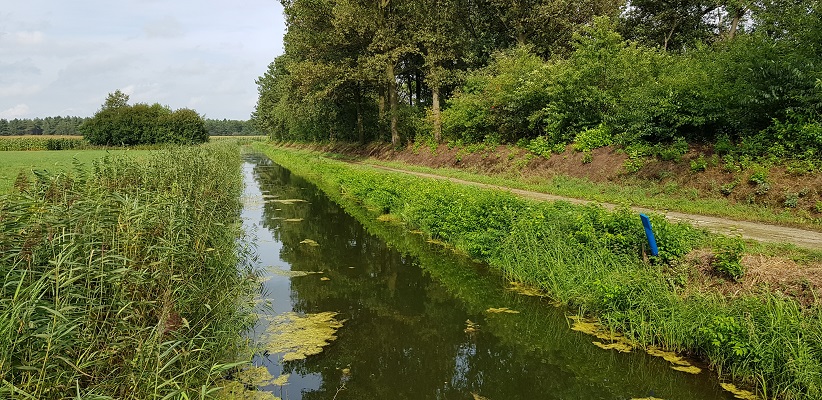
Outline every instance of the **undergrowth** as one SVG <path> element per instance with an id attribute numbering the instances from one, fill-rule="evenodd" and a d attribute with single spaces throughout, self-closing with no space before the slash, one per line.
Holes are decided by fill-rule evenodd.
<path id="1" fill-rule="evenodd" d="M 280 149 L 258 144 L 272 159 L 315 183 L 324 190 L 334 192 L 374 210 L 399 216 L 404 222 L 435 239 L 444 241 L 500 270 L 508 277 L 546 290 L 554 299 L 598 316 L 608 326 L 645 345 L 654 345 L 691 354 L 704 359 L 723 376 L 755 387 L 763 396 L 791 399 L 815 399 L 822 397 L 822 307 L 803 308 L 793 299 L 768 292 L 729 298 L 717 294 L 686 290 L 665 274 L 691 249 L 717 246 L 726 257 L 726 266 L 730 266 L 741 251 L 737 246 L 724 245 L 727 241 L 683 224 L 672 224 L 659 215 L 651 215 L 661 255 L 644 262 L 644 234 L 639 218 L 626 209 L 609 212 L 598 206 L 577 206 L 562 202 L 536 202 L 515 197 L 511 194 L 354 166 L 320 157 L 314 153 Z"/>
<path id="2" fill-rule="evenodd" d="M 240 331 L 252 323 L 247 300 L 255 287 L 249 270 L 236 267 L 243 257 L 236 248 L 242 182 L 238 146 L 216 144 L 199 147 L 182 147 L 156 151 L 139 162 L 124 155 L 103 158 L 88 169 L 78 165 L 73 174 L 37 172 L 33 180 L 21 175 L 14 192 L 0 197 L 0 272 L 4 280 L 0 303 L 0 398 L 54 399 L 71 397 L 92 399 L 205 398 L 213 395 L 217 380 L 231 367 L 240 345 Z"/>

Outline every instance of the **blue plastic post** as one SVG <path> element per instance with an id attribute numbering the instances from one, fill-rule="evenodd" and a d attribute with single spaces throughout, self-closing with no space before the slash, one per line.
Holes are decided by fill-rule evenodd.
<path id="1" fill-rule="evenodd" d="M 650 248 L 652 256 L 658 256 L 658 249 L 657 245 L 650 221 L 648 216 L 644 214 L 640 214 L 640 216 Z"/>

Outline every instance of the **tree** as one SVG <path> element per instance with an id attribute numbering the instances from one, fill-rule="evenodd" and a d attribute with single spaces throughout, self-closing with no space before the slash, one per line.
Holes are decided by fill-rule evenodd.
<path id="1" fill-rule="evenodd" d="M 129 95 L 124 93 L 118 89 L 114 93 L 109 93 L 102 106 L 102 109 L 106 110 L 111 109 L 116 109 L 128 106 Z"/>
<path id="2" fill-rule="evenodd" d="M 128 96 L 119 91 L 110 94 L 100 110 L 91 118 L 85 121 L 78 129 L 90 143 L 98 145 L 127 145 L 168 143 L 191 144 L 201 143 L 208 140 L 208 136 L 203 118 L 193 110 L 181 109 L 172 112 L 171 108 L 155 103 L 151 105 L 140 103 L 131 106 L 127 105 Z"/>

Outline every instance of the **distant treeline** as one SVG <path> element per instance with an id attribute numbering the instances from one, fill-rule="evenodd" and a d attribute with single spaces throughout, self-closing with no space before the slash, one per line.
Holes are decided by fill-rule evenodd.
<path id="1" fill-rule="evenodd" d="M 235 120 L 230 120 L 224 119 L 220 120 L 216 119 L 205 119 L 206 128 L 210 136 L 246 136 L 263 135 L 251 121 Z"/>
<path id="2" fill-rule="evenodd" d="M 89 117 L 57 116 L 53 117 L 26 119 L 0 119 L 0 136 L 37 135 L 83 135 L 78 129 L 81 124 L 90 119 Z M 261 135 L 260 131 L 249 121 L 221 119 L 206 119 L 206 128 L 210 136 L 244 136 Z"/>
<path id="3" fill-rule="evenodd" d="M 52 117 L 28 119 L 11 119 L 13 120 L 0 119 L 0 136 L 29 135 L 81 135 L 78 130 L 78 127 L 89 118 L 85 117 L 58 116 Z"/>
<path id="4" fill-rule="evenodd" d="M 822 155 L 822 11 L 819 0 L 710 1 L 590 0 L 430 0 L 365 2 L 352 0 L 283 0 L 287 26 L 284 51 L 257 81 L 260 94 L 254 117 L 259 127 L 274 138 L 289 140 L 389 140 L 395 144 L 418 140 L 505 143 L 526 143 L 536 140 L 539 147 L 560 149 L 574 142 L 583 150 L 615 143 L 620 145 L 689 142 L 722 142 L 722 148 L 749 154 L 814 159 Z"/>

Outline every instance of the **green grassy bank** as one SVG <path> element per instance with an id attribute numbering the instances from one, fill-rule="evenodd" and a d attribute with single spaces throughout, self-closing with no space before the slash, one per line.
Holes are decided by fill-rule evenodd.
<path id="1" fill-rule="evenodd" d="M 818 302 L 804 307 L 791 298 L 767 291 L 731 297 L 691 287 L 679 261 L 694 248 L 713 247 L 717 253 L 714 269 L 731 279 L 740 251 L 735 240 L 708 235 L 685 225 L 672 224 L 657 216 L 652 218 L 661 250 L 660 256 L 645 263 L 641 255 L 645 238 L 638 217 L 626 211 L 609 212 L 597 206 L 576 206 L 566 203 L 540 203 L 517 198 L 510 194 L 393 173 L 380 172 L 320 157 L 315 153 L 281 149 L 260 144 L 254 145 L 276 161 L 316 183 L 324 190 L 358 202 L 381 213 L 390 213 L 435 239 L 442 240 L 498 269 L 511 278 L 543 289 L 555 299 L 599 318 L 606 325 L 645 345 L 655 345 L 690 354 L 708 361 L 723 377 L 745 383 L 767 398 L 814 399 L 822 396 L 822 310 Z"/>
<path id="2" fill-rule="evenodd" d="M 240 333 L 251 321 L 247 299 L 256 287 L 249 271 L 236 269 L 241 257 L 236 246 L 242 184 L 238 146 L 224 144 L 156 150 L 137 160 L 123 154 L 109 156 L 69 173 L 38 173 L 33 179 L 18 182 L 16 190 L 0 197 L 0 272 L 4 279 L 0 303 L 0 398 L 56 399 L 70 397 L 93 399 L 120 398 L 208 398 L 238 352 Z"/>

